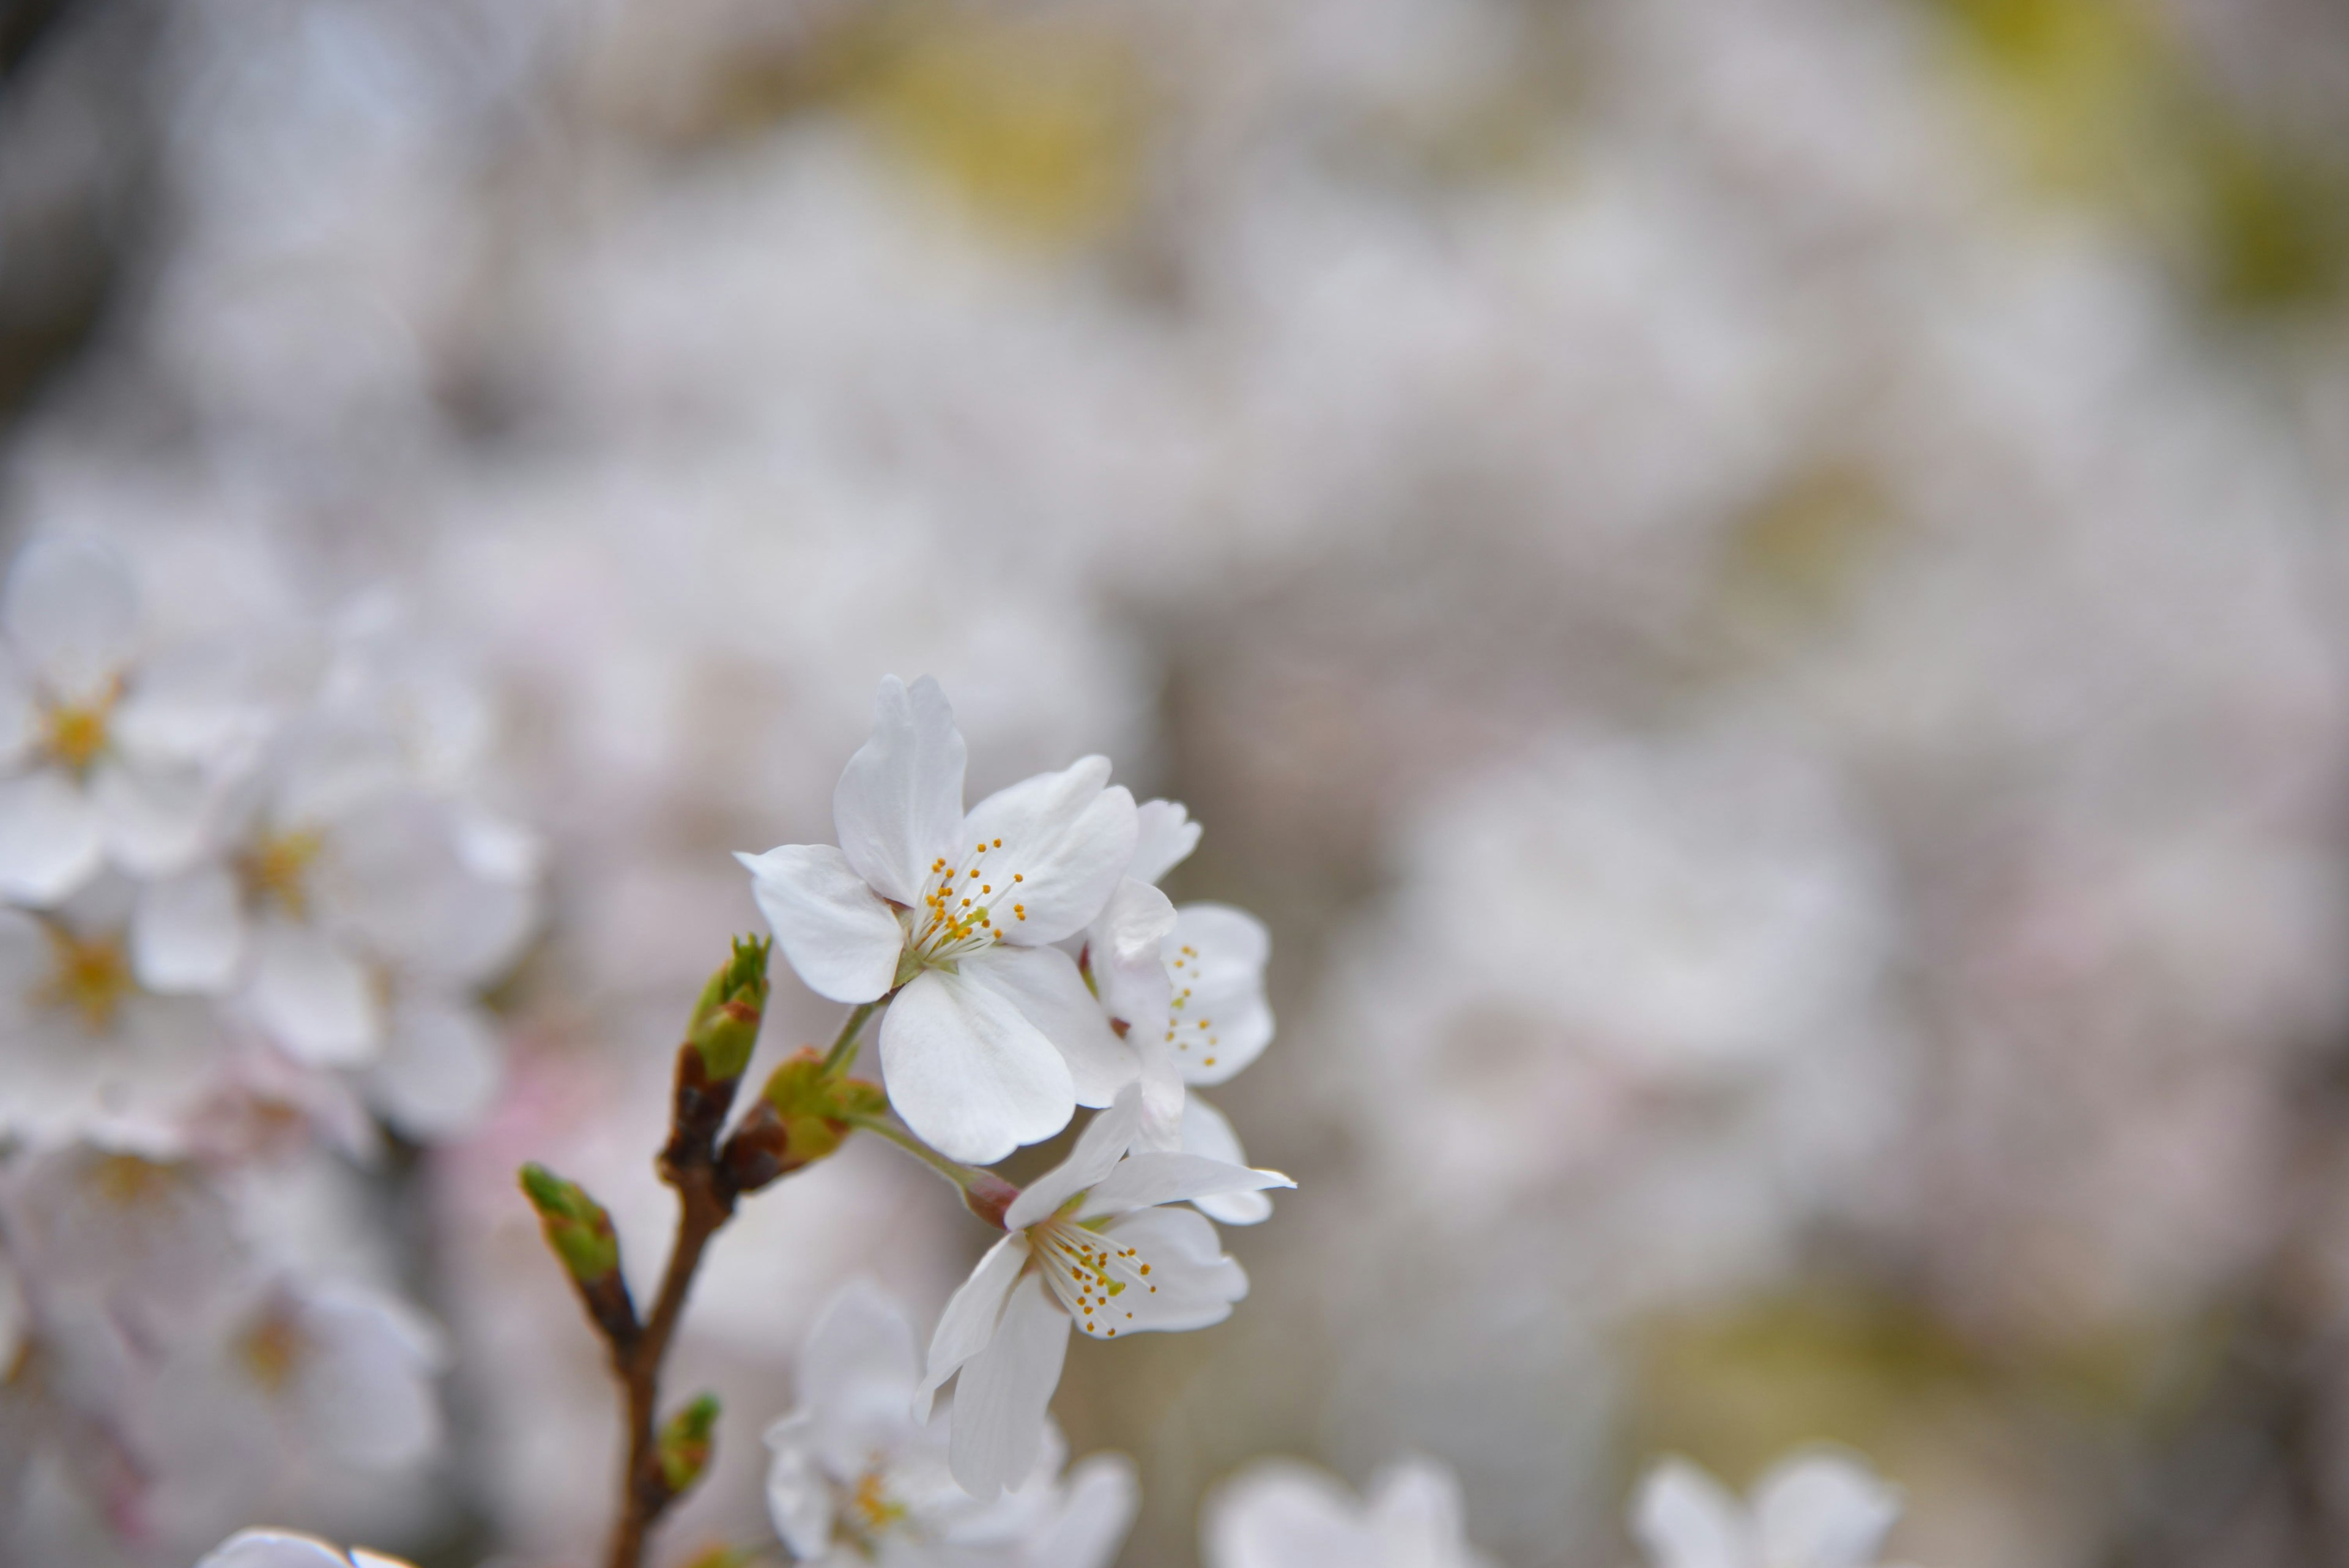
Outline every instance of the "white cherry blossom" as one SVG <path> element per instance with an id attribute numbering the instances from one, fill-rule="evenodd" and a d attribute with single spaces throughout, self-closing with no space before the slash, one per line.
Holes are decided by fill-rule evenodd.
<path id="1" fill-rule="evenodd" d="M 85 884 L 109 862 L 138 875 L 167 870 L 196 852 L 221 775 L 256 732 L 256 711 L 223 699 L 195 667 L 155 659 L 144 643 L 137 584 L 127 564 L 104 546 L 79 539 L 46 538 L 20 553 L 0 594 L 0 895 L 36 908 L 57 904 Z"/>
<path id="2" fill-rule="evenodd" d="M 242 1531 L 204 1557 L 195 1568 L 410 1568 L 404 1561 L 355 1547 L 347 1552 L 309 1535 L 259 1529 Z"/>
<path id="3" fill-rule="evenodd" d="M 1682 1459 L 1667 1459 L 1646 1477 L 1632 1507 L 1631 1526 L 1654 1568 L 1875 1568 L 1883 1538 L 1901 1512 L 1901 1493 L 1878 1478 L 1859 1459 L 1835 1449 L 1817 1448 L 1795 1452 L 1771 1468 L 1743 1502 L 1703 1470 Z"/>
<path id="4" fill-rule="evenodd" d="M 1428 1459 L 1402 1460 L 1374 1479 L 1365 1497 L 1358 1499 L 1337 1479 L 1311 1466 L 1283 1459 L 1259 1461 L 1219 1486 L 1205 1504 L 1202 1531 L 1206 1568 L 1486 1568 L 1487 1561 L 1466 1542 L 1458 1482 L 1448 1469 Z"/>
<path id="5" fill-rule="evenodd" d="M 909 688 L 892 676 L 879 687 L 873 736 L 848 762 L 833 797 L 839 846 L 792 845 L 738 857 L 751 871 L 756 899 L 797 973 L 815 992 L 838 1002 L 864 1003 L 893 997 L 879 1033 L 882 1067 L 892 1105 L 918 1136 L 951 1158 L 985 1164 L 1060 1131 L 1079 1105 L 1103 1106 L 1135 1072 L 1133 1054 L 1113 1035 L 1071 957 L 1053 945 L 1082 929 L 1102 911 L 1133 852 L 1136 812 L 1127 790 L 1108 784 L 1109 762 L 1096 755 L 1009 786 L 963 812 L 964 742 L 938 683 L 926 676 Z"/>
<path id="6" fill-rule="evenodd" d="M 1199 901 L 1174 908 L 1154 885 L 1195 849 L 1202 830 L 1181 804 L 1155 799 L 1138 807 L 1137 850 L 1115 895 L 1087 933 L 1087 952 L 1102 1003 L 1139 1051 L 1143 1095 L 1143 1147 L 1179 1149 L 1235 1164 L 1246 1164 L 1237 1137 L 1226 1116 L 1189 1089 L 1225 1083 L 1260 1056 L 1275 1032 L 1264 981 L 1270 935 L 1257 918 L 1228 905 Z M 1272 1200 L 1263 1192 L 1234 1192 L 1199 1199 L 1195 1206 L 1224 1224 L 1254 1224 L 1270 1216 Z"/>
<path id="7" fill-rule="evenodd" d="M 1143 1150 L 1129 1154 L 1142 1120 L 1140 1085 L 1131 1085 L 1085 1129 L 1068 1158 L 1019 1194 L 1003 1215 L 1008 1234 L 987 1253 L 945 1310 L 932 1340 L 916 1412 L 924 1415 L 936 1390 L 959 1371 L 948 1466 L 955 1479 L 975 1497 L 990 1498 L 1028 1473 L 1041 1445 L 1048 1402 L 1058 1383 L 1071 1328 L 1095 1338 L 1206 1327 L 1225 1319 L 1248 1286 L 1240 1264 L 1223 1253 L 1212 1224 L 1197 1214 L 1163 1207 L 1219 1194 L 1294 1185 L 1287 1177 L 1176 1151 Z"/>
<path id="8" fill-rule="evenodd" d="M 920 1364 L 911 1326 L 895 1303 L 872 1283 L 856 1280 L 837 1293 L 808 1335 L 799 1360 L 800 1405 L 766 1434 L 771 1459 L 766 1493 L 775 1528 L 795 1557 L 837 1568 L 865 1563 L 965 1568 L 1105 1568 L 1130 1524 L 1136 1499 L 1132 1467 L 1122 1456 L 1095 1455 L 1061 1479 L 1061 1443 L 1049 1428 L 1034 1466 L 1016 1491 L 982 1502 L 956 1484 L 948 1469 L 951 1409 L 917 1422 L 910 1411 L 920 1386 Z"/>

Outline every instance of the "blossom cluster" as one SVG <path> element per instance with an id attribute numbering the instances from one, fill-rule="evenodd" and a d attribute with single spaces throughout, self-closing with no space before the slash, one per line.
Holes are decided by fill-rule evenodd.
<path id="1" fill-rule="evenodd" d="M 0 1517 L 36 1540 L 86 1516 L 127 1542 L 184 1541 L 261 1511 L 309 1514 L 367 1491 L 395 1501 L 438 1449 L 440 1335 L 403 1298 L 402 1269 L 365 1176 L 474 1124 L 498 1090 L 503 1051 L 481 994 L 513 961 L 534 923 L 536 854 L 528 837 L 485 807 L 475 781 L 484 731 L 477 699 L 412 645 L 389 601 L 361 598 L 313 639 L 284 627 L 195 636 L 150 613 L 130 561 L 97 540 L 38 537 L 12 564 L 0 601 L 0 1021 L 8 1045 L 0 1084 L 0 1285 L 8 1342 L 0 1356 Z"/>

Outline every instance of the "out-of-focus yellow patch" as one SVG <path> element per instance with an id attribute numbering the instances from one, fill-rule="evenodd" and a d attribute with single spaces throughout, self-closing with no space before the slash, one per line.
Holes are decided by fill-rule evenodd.
<path id="1" fill-rule="evenodd" d="M 1799 471 L 1740 519 L 1729 536 L 1723 559 L 1719 589 L 1723 611 L 1733 616 L 1810 621 L 1830 617 L 1845 603 L 1868 561 L 1897 526 L 1894 503 L 1872 472 L 1858 464 L 1828 459 Z"/>
<path id="2" fill-rule="evenodd" d="M 75 1012 L 89 1033 L 102 1034 L 111 1028 L 121 1003 L 136 985 L 131 967 L 120 942 L 110 937 L 80 937 L 52 922 L 45 926 L 51 948 L 51 971 L 36 993 L 40 1002 Z"/>
<path id="3" fill-rule="evenodd" d="M 1148 110 L 1148 84 L 1130 42 L 1107 22 L 1081 13 L 919 3 L 890 9 L 874 21 L 870 36 L 842 47 L 837 100 L 877 130 L 885 144 L 953 189 L 978 215 L 1013 234 L 1050 244 L 1072 244 L 1098 238 L 1120 225 L 1136 203 Z"/>
<path id="4" fill-rule="evenodd" d="M 308 873 L 323 846 L 322 836 L 314 831 L 295 830 L 266 836 L 238 859 L 238 869 L 247 893 L 257 900 L 274 904 L 292 919 L 305 919 L 308 908 Z"/>
<path id="5" fill-rule="evenodd" d="M 2252 108 L 2231 101 L 2199 78 L 2188 55 L 2144 0 L 1938 0 L 1953 23 L 1971 77 L 1988 88 L 1989 123 L 2011 146 L 2030 182 L 2062 197 L 2108 209 L 2152 230 L 2179 253 L 2209 297 L 2221 307 L 2252 311 L 2333 300 L 2349 279 L 2349 163 L 2336 151 L 2298 145 L 2253 123 Z"/>
<path id="6" fill-rule="evenodd" d="M 266 1394 L 278 1394 L 291 1383 L 310 1354 L 310 1340 L 288 1310 L 274 1307 L 266 1311 L 238 1337 L 235 1345 L 236 1357 L 243 1372 Z"/>

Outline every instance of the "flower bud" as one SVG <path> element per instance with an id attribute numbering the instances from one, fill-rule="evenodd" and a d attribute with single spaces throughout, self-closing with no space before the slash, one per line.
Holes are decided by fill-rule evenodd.
<path id="1" fill-rule="evenodd" d="M 835 1077 L 824 1072 L 823 1058 L 812 1048 L 802 1048 L 775 1069 L 761 1092 L 762 1104 L 772 1109 L 782 1127 L 793 1165 L 803 1165 L 833 1153 L 852 1131 L 854 1118 L 880 1115 L 886 1106 L 885 1094 L 877 1085 L 863 1080 Z"/>
<path id="2" fill-rule="evenodd" d="M 711 1083 L 730 1082 L 741 1076 L 754 1050 L 769 989 L 767 971 L 771 944 L 768 940 L 755 938 L 735 939 L 730 961 L 714 973 L 698 1000 L 688 1025 L 686 1044 L 698 1055 L 705 1076 Z"/>
<path id="3" fill-rule="evenodd" d="M 662 1482 L 671 1499 L 688 1490 L 705 1471 L 714 1453 L 714 1427 L 721 1410 L 719 1399 L 705 1391 L 671 1417 L 662 1428 L 657 1440 L 656 1459 Z"/>
<path id="4" fill-rule="evenodd" d="M 607 1211 L 577 1184 L 561 1178 L 533 1162 L 520 1168 L 520 1185 L 540 1217 L 547 1241 L 574 1279 L 585 1285 L 616 1273 L 619 1262 L 618 1244 Z"/>

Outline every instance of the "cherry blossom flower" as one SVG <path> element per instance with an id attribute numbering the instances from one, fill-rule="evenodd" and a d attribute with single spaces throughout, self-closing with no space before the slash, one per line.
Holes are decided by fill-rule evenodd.
<path id="1" fill-rule="evenodd" d="M 236 1534 L 202 1560 L 195 1568 L 410 1568 L 404 1561 L 356 1548 L 347 1552 L 312 1536 L 264 1530 L 246 1530 Z"/>
<path id="2" fill-rule="evenodd" d="M 796 971 L 813 991 L 837 1002 L 867 1003 L 893 996 L 879 1038 L 883 1071 L 892 1105 L 920 1137 L 952 1158 L 984 1164 L 1061 1130 L 1079 1105 L 1103 1106 L 1136 1071 L 1133 1054 L 1115 1038 L 1070 956 L 1053 945 L 1082 929 L 1100 913 L 1133 854 L 1136 810 L 1126 789 L 1108 784 L 1109 763 L 1097 755 L 1007 787 L 963 812 L 964 742 L 938 683 L 926 676 L 909 688 L 892 676 L 879 687 L 873 735 L 845 766 L 833 802 L 840 846 L 786 846 L 740 859 L 751 871 L 757 901 Z"/>
<path id="3" fill-rule="evenodd" d="M 1140 1085 L 1132 1085 L 1085 1129 L 1069 1158 L 1018 1195 L 1004 1212 L 1007 1236 L 988 1251 L 950 1301 L 934 1334 L 916 1413 L 924 1416 L 936 1389 L 960 1371 L 948 1459 L 952 1475 L 973 1497 L 990 1499 L 1033 1467 L 1072 1327 L 1096 1339 L 1149 1331 L 1179 1332 L 1220 1323 L 1248 1288 L 1241 1265 L 1222 1252 L 1213 1226 L 1199 1215 L 1162 1207 L 1223 1193 L 1294 1185 L 1287 1177 L 1180 1152 L 1147 1149 L 1129 1154 L 1142 1120 Z"/>
<path id="4" fill-rule="evenodd" d="M 1902 1510 L 1899 1491 L 1878 1479 L 1857 1458 L 1829 1449 L 1811 1449 L 1783 1459 L 1756 1483 L 1748 1501 L 1738 1500 L 1704 1471 L 1682 1459 L 1668 1459 L 1650 1471 L 1632 1506 L 1632 1528 L 1655 1568 L 1875 1568 L 1882 1540 Z"/>
<path id="5" fill-rule="evenodd" d="M 1137 850 L 1117 891 L 1087 933 L 1087 950 L 1102 1003 L 1140 1051 L 1143 1114 L 1142 1146 L 1178 1149 L 1234 1164 L 1246 1164 L 1240 1143 L 1227 1118 L 1187 1087 L 1223 1084 L 1257 1059 L 1269 1043 L 1275 1027 L 1264 984 L 1270 935 L 1255 917 L 1230 906 L 1206 901 L 1174 907 L 1154 885 L 1193 851 L 1202 830 L 1179 803 L 1155 799 L 1138 807 Z M 1224 1224 L 1254 1224 L 1270 1216 L 1272 1200 L 1263 1192 L 1233 1192 L 1199 1199 L 1194 1206 Z"/>
<path id="6" fill-rule="evenodd" d="M 1469 1546 L 1464 1535 L 1458 1482 L 1449 1470 L 1427 1459 L 1407 1459 L 1383 1471 L 1359 1500 L 1334 1477 L 1295 1460 L 1260 1460 L 1212 1492 L 1204 1511 L 1203 1533 L 1206 1568 L 1485 1568 L 1487 1560 Z"/>
<path id="7" fill-rule="evenodd" d="M 142 642 L 138 588 L 126 564 L 102 546 L 76 539 L 38 540 L 16 558 L 0 601 L 0 895 L 39 908 L 56 904 L 81 887 L 109 861 L 141 875 L 169 869 L 197 849 L 216 786 L 241 744 L 255 738 L 256 712 L 210 691 L 198 668 L 155 659 Z"/>
<path id="8" fill-rule="evenodd" d="M 920 1365 L 912 1329 L 895 1303 L 872 1284 L 858 1280 L 836 1293 L 802 1345 L 799 1369 L 800 1406 L 770 1430 L 769 1505 L 777 1531 L 796 1557 L 839 1568 L 874 1560 L 891 1564 L 953 1563 L 968 1568 L 1105 1568 L 1130 1525 L 1136 1500 L 1132 1467 L 1121 1455 L 1093 1455 L 1063 1480 L 1059 1434 L 1049 1428 L 1033 1469 L 1015 1492 L 980 1502 L 957 1485 L 948 1470 L 950 1409 L 917 1422 L 910 1412 L 920 1385 Z"/>

